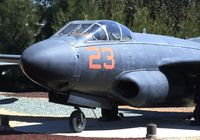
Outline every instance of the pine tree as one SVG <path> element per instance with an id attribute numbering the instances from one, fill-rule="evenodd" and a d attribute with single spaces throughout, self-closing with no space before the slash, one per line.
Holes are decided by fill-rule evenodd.
<path id="1" fill-rule="evenodd" d="M 71 14 L 69 10 L 69 2 L 65 0 L 54 0 L 52 3 L 52 5 L 47 7 L 48 6 L 42 5 L 38 5 L 38 11 L 39 23 L 44 25 L 41 29 L 38 35 L 37 36 L 37 41 L 43 40 L 48 38 L 52 35 L 60 28 L 66 23 L 70 20 L 70 14 Z"/>
<path id="2" fill-rule="evenodd" d="M 129 27 L 130 28 L 132 28 L 134 25 L 134 15 L 136 12 L 135 6 L 135 2 L 132 0 L 127 0 L 126 2 L 125 0 L 124 15 L 124 21 L 125 25 Z"/>
<path id="3" fill-rule="evenodd" d="M 192 0 L 188 6 L 186 6 L 188 7 L 182 10 L 183 16 L 180 17 L 180 22 L 178 26 L 180 27 L 180 31 L 177 34 L 178 37 L 187 38 L 194 37 L 199 35 L 199 25 L 198 18 L 200 17 L 199 15 L 200 13 L 199 8 L 200 8 L 198 4 L 193 1 Z"/>
<path id="4" fill-rule="evenodd" d="M 0 6 L 0 33 L 0 51 L 4 53 L 21 53 L 22 51 L 23 50 L 34 42 L 34 37 L 37 31 L 37 19 L 35 14 L 35 10 L 36 10 L 32 2 L 33 1 L 25 0 L 14 0 L 16 1 L 11 0 L 7 0 L 5 1 L 1 1 Z"/>

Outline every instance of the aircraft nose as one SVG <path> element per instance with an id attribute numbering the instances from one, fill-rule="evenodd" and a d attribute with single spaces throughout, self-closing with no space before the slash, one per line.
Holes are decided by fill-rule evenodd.
<path id="1" fill-rule="evenodd" d="M 21 60 L 21 66 L 24 73 L 32 80 L 37 83 L 41 84 L 46 83 L 48 84 L 52 82 L 57 82 L 62 81 L 67 82 L 73 76 L 74 68 L 74 55 L 71 47 L 66 45 L 66 43 L 60 42 L 51 41 L 48 41 L 44 42 L 38 43 L 28 48 L 22 53 Z"/>

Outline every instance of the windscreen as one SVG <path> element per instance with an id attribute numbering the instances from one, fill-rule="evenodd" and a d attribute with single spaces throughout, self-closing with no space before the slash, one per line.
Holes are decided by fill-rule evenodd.
<path id="1" fill-rule="evenodd" d="M 82 24 L 78 27 L 79 28 L 75 30 L 72 34 L 78 34 L 79 35 L 83 32 L 90 26 L 92 25 L 90 24 Z"/>
<path id="2" fill-rule="evenodd" d="M 102 20 L 103 21 L 98 21 L 80 22 L 82 21 L 76 22 L 72 22 L 58 32 L 57 35 L 63 36 L 64 35 L 68 35 L 63 37 L 67 38 L 65 37 L 69 36 L 74 37 L 77 39 L 88 41 L 104 40 L 111 41 L 118 41 L 122 40 L 124 41 L 128 41 L 132 39 L 131 35 L 131 31 L 126 27 L 114 21 Z"/>
<path id="3" fill-rule="evenodd" d="M 63 35 L 68 34 L 74 31 L 80 24 L 68 24 L 70 25 L 66 25 L 68 26 L 64 28 L 58 35 Z"/>

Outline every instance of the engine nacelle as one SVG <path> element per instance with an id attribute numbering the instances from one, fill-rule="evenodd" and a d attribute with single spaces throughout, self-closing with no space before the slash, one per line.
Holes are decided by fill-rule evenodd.
<path id="1" fill-rule="evenodd" d="M 116 83 L 114 86 L 114 88 L 116 92 L 114 93 L 116 97 L 128 104 L 134 106 L 141 106 L 155 104 L 159 103 L 164 102 L 168 94 L 169 88 L 169 86 L 168 81 L 166 77 L 162 72 L 158 71 L 138 71 L 136 72 L 131 72 L 123 74 L 118 78 Z"/>

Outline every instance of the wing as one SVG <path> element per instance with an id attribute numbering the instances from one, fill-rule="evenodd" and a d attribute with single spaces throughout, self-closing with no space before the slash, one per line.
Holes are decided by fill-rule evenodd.
<path id="1" fill-rule="evenodd" d="M 20 63 L 21 55 L 15 55 L 1 54 L 0 57 L 0 65 L 19 65 Z"/>

